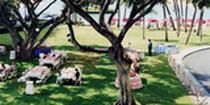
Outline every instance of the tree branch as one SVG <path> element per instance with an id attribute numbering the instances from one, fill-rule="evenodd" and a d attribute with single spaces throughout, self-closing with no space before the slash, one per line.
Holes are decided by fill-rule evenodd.
<path id="1" fill-rule="evenodd" d="M 41 11 L 37 14 L 38 17 L 44 12 L 58 0 L 54 0 Z"/>
<path id="2" fill-rule="evenodd" d="M 105 0 L 103 3 L 101 11 L 99 14 L 99 18 L 100 18 L 99 24 L 105 27 L 106 27 L 106 26 L 104 22 L 104 16 L 108 8 L 111 1 L 112 0 Z"/>
<path id="3" fill-rule="evenodd" d="M 36 48 L 42 44 L 50 35 L 55 28 L 56 27 L 60 24 L 64 22 L 65 20 L 65 18 L 62 19 L 58 21 L 55 21 L 57 22 L 53 24 L 44 35 L 37 44 L 36 46 L 35 44 L 35 48 Z"/>
<path id="4" fill-rule="evenodd" d="M 117 38 L 112 32 L 108 31 L 108 29 L 103 27 L 99 27 L 101 26 L 90 16 L 83 10 L 74 2 L 70 0 L 65 0 L 66 4 L 73 10 L 75 11 L 82 17 L 92 25 L 94 29 L 98 32 L 104 37 L 109 40 L 110 43 L 114 44 L 114 43 Z"/>
<path id="5" fill-rule="evenodd" d="M 40 27 L 41 30 L 49 26 L 49 25 L 54 23 L 55 22 L 61 20 L 64 16 L 65 18 L 65 14 L 67 11 L 67 7 L 65 7 L 62 11 L 61 15 L 59 17 L 55 18 L 53 18 L 42 24 Z"/>
<path id="6" fill-rule="evenodd" d="M 71 21 L 70 23 L 67 24 L 70 32 L 68 35 L 71 39 L 70 40 L 74 46 L 81 50 L 81 51 L 85 51 L 99 53 L 107 53 L 108 52 L 108 48 L 95 48 L 87 46 L 83 46 L 76 40 L 72 25 Z"/>
<path id="7" fill-rule="evenodd" d="M 28 2 L 26 3 L 24 3 L 26 7 L 29 14 L 29 16 L 31 20 L 35 17 L 36 17 L 36 14 L 32 11 L 34 11 L 32 4 L 33 3 Z"/>
<path id="8" fill-rule="evenodd" d="M 122 0 L 118 0 L 115 8 L 113 13 L 111 14 L 109 18 L 108 23 L 110 25 L 112 20 L 114 16 L 117 12 L 118 9 L 120 5 L 120 1 Z"/>
<path id="9" fill-rule="evenodd" d="M 35 4 L 34 9 L 36 10 L 39 5 L 41 2 L 36 1 L 38 2 L 36 3 Z"/>
<path id="10" fill-rule="evenodd" d="M 49 36 L 54 29 L 56 27 L 60 24 L 64 22 L 66 20 L 66 16 L 65 15 L 67 11 L 67 8 L 65 7 L 62 12 L 61 16 L 57 17 L 56 19 L 52 19 L 48 21 L 40 27 L 40 30 L 42 30 L 46 28 L 47 26 L 51 25 L 47 32 L 45 34 L 42 38 L 37 44 L 35 47 L 37 47 L 41 45 Z"/>
<path id="11" fill-rule="evenodd" d="M 151 2 L 152 3 L 147 3 L 147 5 L 143 5 L 143 6 L 139 8 L 144 8 L 150 4 L 150 6 L 146 9 L 143 10 L 141 14 L 141 11 L 140 13 L 135 19 L 129 20 L 128 21 L 124 27 L 123 28 L 119 35 L 119 36 L 116 43 L 119 43 L 117 44 L 121 43 L 125 36 L 127 32 L 130 28 L 130 26 L 131 28 L 133 24 L 140 19 L 145 15 L 149 13 L 158 1 L 159 0 L 150 0 Z M 136 14 L 139 13 L 138 11 Z"/>
<path id="12" fill-rule="evenodd" d="M 18 20 L 25 29 L 28 30 L 29 28 L 25 22 L 24 21 L 24 20 L 21 15 L 17 8 L 15 9 L 14 10 L 14 11 L 18 18 Z"/>
<path id="13" fill-rule="evenodd" d="M 3 12 L 0 12 L 0 14 L 1 24 L 5 27 L 6 27 L 7 30 L 11 33 L 13 34 L 10 34 L 12 38 L 15 42 L 17 44 L 22 41 L 23 41 L 23 39 L 19 34 L 16 29 L 15 26 L 14 27 L 11 23 L 11 20 L 9 20 L 9 16 L 8 18 Z M 0 11 L 3 11 L 1 9 L 0 7 Z"/>

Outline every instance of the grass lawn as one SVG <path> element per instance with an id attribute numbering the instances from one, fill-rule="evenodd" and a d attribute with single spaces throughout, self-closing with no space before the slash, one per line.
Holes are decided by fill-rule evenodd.
<path id="1" fill-rule="evenodd" d="M 0 83 L 0 105 L 68 105 L 109 105 L 117 99 L 118 94 L 118 89 L 114 87 L 114 82 L 116 75 L 116 68 L 112 60 L 108 56 L 103 54 L 101 55 L 93 53 L 80 52 L 70 44 L 67 42 L 66 35 L 68 31 L 65 26 L 60 26 L 54 31 L 52 36 L 48 38 L 46 43 L 54 49 L 57 50 L 62 50 L 67 52 L 70 59 L 66 62 L 65 67 L 77 65 L 82 68 L 85 80 L 83 82 L 81 86 L 60 86 L 56 84 L 55 85 L 56 77 L 54 74 L 46 84 L 41 84 L 36 86 L 36 94 L 33 96 L 27 96 L 23 94 L 25 87 L 24 83 L 17 83 L 15 79 Z M 157 55 L 150 57 L 146 57 L 144 61 L 141 64 L 142 70 L 141 77 L 146 78 L 147 80 L 147 85 L 142 89 L 133 91 L 135 98 L 139 104 L 146 105 L 144 104 L 151 105 L 190 105 L 192 104 L 191 100 L 168 64 L 166 55 Z M 75 27 L 76 31 L 77 37 L 81 42 L 83 44 L 103 47 L 109 45 L 109 43 L 97 34 L 94 30 L 89 27 Z M 124 44 L 126 47 L 128 42 L 132 42 L 132 46 L 143 51 L 146 51 L 147 40 L 142 40 L 141 35 L 142 30 L 138 27 L 133 27 L 124 40 Z M 199 38 L 193 35 L 193 36 L 189 45 L 183 45 L 185 36 L 185 33 L 182 33 L 181 37 L 177 38 L 174 32 L 170 31 L 170 37 L 171 43 L 178 43 L 182 49 L 191 46 L 197 46 L 202 44 L 206 44 L 210 43 L 210 35 L 204 35 L 204 39 L 202 43 L 199 40 Z M 164 42 L 164 31 L 152 31 L 146 30 L 146 37 L 151 38 L 154 42 L 154 44 L 161 42 Z M 32 67 L 38 64 L 36 59 L 32 60 L 34 61 L 26 62 L 18 61 L 17 65 L 19 73 L 29 67 Z M 8 36 L 0 35 L 0 43 L 10 43 Z M 0 62 L 4 62 L 9 63 L 8 56 L 3 56 L 5 57 L 0 57 Z M 118 32 L 120 30 L 115 27 L 114 31 Z M 208 34 L 208 31 L 203 32 Z"/>

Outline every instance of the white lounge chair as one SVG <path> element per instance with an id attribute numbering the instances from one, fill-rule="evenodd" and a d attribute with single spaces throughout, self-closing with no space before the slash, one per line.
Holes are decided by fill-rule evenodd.
<path id="1" fill-rule="evenodd" d="M 47 80 L 51 75 L 51 71 L 48 67 L 44 66 L 37 66 L 23 73 L 23 76 L 18 79 L 18 82 L 26 82 L 28 80 L 32 80 L 37 82 L 35 83 L 45 83 Z"/>
<path id="2" fill-rule="evenodd" d="M 4 64 L 0 64 L 0 80 L 3 81 L 4 81 L 17 75 L 15 74 L 17 73 L 14 66 L 12 65 Z"/>
<path id="3" fill-rule="evenodd" d="M 69 67 L 70 68 L 65 68 L 60 71 L 60 75 L 58 75 L 56 83 L 57 82 L 59 84 L 66 84 L 64 83 L 68 84 L 77 85 L 81 83 L 82 75 L 82 73 L 80 69 L 79 68 L 75 68 Z"/>
<path id="4" fill-rule="evenodd" d="M 40 56 L 39 63 L 41 65 L 51 67 L 53 69 L 57 69 L 62 65 L 63 65 L 65 60 L 66 60 L 67 57 L 65 53 L 63 52 L 55 51 L 57 52 L 53 52 L 51 53 L 46 55 Z"/>

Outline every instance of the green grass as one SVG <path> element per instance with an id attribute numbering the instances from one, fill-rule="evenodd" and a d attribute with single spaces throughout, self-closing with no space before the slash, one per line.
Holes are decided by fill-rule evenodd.
<path id="1" fill-rule="evenodd" d="M 114 87 L 114 82 L 116 75 L 116 68 L 113 61 L 108 56 L 103 54 L 101 55 L 93 53 L 80 52 L 69 43 L 66 38 L 68 31 L 65 26 L 60 26 L 53 32 L 52 36 L 48 38 L 46 44 L 50 46 L 56 50 L 62 50 L 67 52 L 70 59 L 65 63 L 65 67 L 78 65 L 82 68 L 84 80 L 81 86 L 60 86 L 56 84 L 55 85 L 56 77 L 54 74 L 46 84 L 36 85 L 36 94 L 33 96 L 28 96 L 24 95 L 25 84 L 16 82 L 16 79 L 8 80 L 10 81 L 0 83 L 0 105 L 59 105 L 109 105 L 113 103 L 117 98 L 118 94 L 118 89 Z M 192 104 L 191 100 L 187 93 L 177 78 L 168 64 L 166 55 L 155 55 L 157 56 L 148 57 L 141 63 L 142 71 L 141 76 L 147 80 L 147 85 L 142 89 L 133 91 L 133 95 L 134 95 L 137 102 L 143 105 L 147 104 L 148 105 L 190 105 Z M 82 44 L 102 47 L 110 45 L 109 42 L 102 37 L 97 34 L 92 28 L 88 27 L 75 27 L 77 37 Z M 143 51 L 147 51 L 146 47 L 147 43 L 147 40 L 142 40 L 141 35 L 142 30 L 138 27 L 133 27 L 128 33 L 123 43 L 126 47 L 128 42 L 132 42 L 132 46 Z M 175 36 L 175 32 L 170 31 L 170 37 L 171 43 L 175 43 L 179 44 L 182 49 L 187 47 L 194 46 L 198 46 L 202 44 L 210 44 L 209 35 L 205 35 L 203 42 L 200 42 L 198 37 L 193 35 L 191 41 L 189 45 L 183 45 L 186 34 L 182 32 L 180 39 Z M 164 31 L 152 31 L 146 30 L 146 37 L 152 39 L 155 44 L 160 43 L 164 43 Z M 38 64 L 37 59 L 33 59 L 35 60 L 28 62 L 18 61 L 17 64 L 19 76 L 23 71 L 29 67 L 32 67 Z M 0 35 L 0 43 L 8 44 L 9 40 L 8 36 Z M 0 57 L 1 62 L 10 63 L 7 56 L 3 56 L 5 57 Z M 119 29 L 115 28 L 114 29 L 115 32 L 119 32 Z M 203 33 L 208 33 L 208 30 Z"/>
<path id="2" fill-rule="evenodd" d="M 11 43 L 11 39 L 9 35 L 10 34 L 0 34 L 0 44 L 10 44 Z"/>
<path id="3" fill-rule="evenodd" d="M 123 39 L 123 44 L 125 47 L 128 46 L 128 42 L 131 42 L 133 47 L 137 49 L 139 49 L 143 51 L 147 51 L 147 39 L 149 39 L 149 38 L 153 40 L 154 44 L 162 43 L 166 43 L 164 40 L 164 30 L 146 30 L 146 40 L 143 40 L 142 37 L 142 28 L 140 27 L 133 27 L 127 34 L 124 40 Z M 95 46 L 93 45 L 102 46 L 110 46 L 110 43 L 104 38 L 100 35 L 94 30 L 90 27 L 74 27 L 75 31 L 76 37 L 82 45 L 90 45 Z M 182 49 L 193 46 L 208 45 L 210 44 L 210 30 L 207 29 L 209 28 L 204 28 L 203 34 L 203 41 L 200 41 L 200 38 L 193 33 L 192 34 L 189 44 L 187 45 L 184 44 L 186 37 L 188 33 L 186 33 L 182 31 L 180 37 L 178 37 L 176 36 L 176 32 L 171 30 L 169 32 L 169 41 L 171 41 L 167 43 L 176 44 L 178 44 L 181 48 Z M 54 31 L 54 35 L 53 35 L 50 37 L 48 39 L 46 43 L 49 45 L 54 45 L 52 46 L 59 45 L 67 45 L 67 46 L 71 45 L 67 40 L 66 36 L 69 32 L 66 26 L 60 26 Z M 114 32 L 119 33 L 120 29 L 118 28 L 112 28 Z"/>

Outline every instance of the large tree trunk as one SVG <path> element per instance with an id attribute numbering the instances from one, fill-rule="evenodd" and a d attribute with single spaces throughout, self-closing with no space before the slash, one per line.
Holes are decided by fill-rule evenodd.
<path id="1" fill-rule="evenodd" d="M 165 3 L 166 9 L 168 13 L 170 20 L 170 21 L 172 25 L 173 30 L 176 31 L 176 29 L 173 18 L 172 17 L 170 10 L 167 4 L 168 3 Z"/>
<path id="2" fill-rule="evenodd" d="M 32 52 L 33 48 L 29 48 L 28 45 L 20 45 L 19 47 L 19 51 L 16 53 L 19 55 L 17 55 L 20 60 L 30 60 L 32 57 Z"/>
<path id="3" fill-rule="evenodd" d="M 119 81 L 120 91 L 120 96 L 116 102 L 115 105 L 135 105 L 135 102 L 132 96 L 131 95 L 131 90 L 128 84 L 129 84 L 128 72 L 124 66 L 121 61 L 116 61 L 116 66 L 117 64 L 118 73 L 117 71 Z"/>
<path id="4" fill-rule="evenodd" d="M 204 9 L 202 7 L 200 14 L 199 23 L 197 31 L 197 36 L 200 36 L 202 32 L 202 28 L 203 20 Z"/>
<path id="5" fill-rule="evenodd" d="M 193 20 L 192 20 L 190 28 L 189 33 L 186 40 L 185 44 L 188 44 L 192 31 L 194 26 L 195 18 L 197 13 L 197 9 L 196 4 L 193 4 L 194 8 L 195 8 L 193 16 Z"/>
<path id="6" fill-rule="evenodd" d="M 168 36 L 168 32 L 167 23 L 166 19 L 167 19 L 166 13 L 166 9 L 164 3 L 162 6 L 163 10 L 164 20 L 165 34 L 165 41 L 168 42 L 169 41 Z"/>
<path id="7" fill-rule="evenodd" d="M 30 60 L 32 57 L 32 52 L 34 49 L 36 41 L 36 39 L 39 33 L 36 33 L 36 32 L 32 30 L 33 31 L 29 32 L 30 39 L 25 39 L 27 40 L 23 42 L 19 45 L 19 49 L 18 50 L 20 51 L 17 51 L 19 58 L 19 59 L 24 60 Z"/>
<path id="8" fill-rule="evenodd" d="M 129 63 L 126 59 L 125 56 L 125 52 L 122 50 L 124 49 L 121 44 L 117 44 L 115 45 L 109 50 L 109 54 L 115 62 L 115 63 L 117 67 L 117 77 L 119 81 L 119 87 L 120 95 L 116 102 L 115 101 L 115 105 L 136 105 L 134 100 L 131 94 L 131 89 L 129 85 L 129 79 L 128 75 L 129 69 Z"/>
<path id="9" fill-rule="evenodd" d="M 185 34 L 188 30 L 187 28 L 187 24 L 188 12 L 188 4 L 189 0 L 186 0 L 186 4 L 185 13 Z"/>

